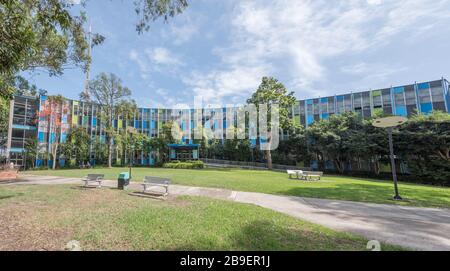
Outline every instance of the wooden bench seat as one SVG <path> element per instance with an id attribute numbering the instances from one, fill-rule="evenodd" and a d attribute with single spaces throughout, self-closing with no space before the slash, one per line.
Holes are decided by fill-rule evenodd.
<path id="1" fill-rule="evenodd" d="M 86 182 L 85 183 L 84 187 L 95 187 L 100 188 L 102 187 L 102 183 L 104 179 L 104 175 L 102 174 L 88 174 L 82 181 Z M 90 185 L 93 183 L 94 183 L 94 185 Z"/>
<path id="2" fill-rule="evenodd" d="M 144 177 L 144 182 L 142 183 L 143 189 L 143 193 L 146 194 L 161 194 L 151 190 L 149 189 L 156 187 L 161 187 L 165 188 L 165 192 L 160 195 L 165 196 L 169 195 L 169 190 L 170 180 L 171 179 L 155 177 L 148 176 Z"/>

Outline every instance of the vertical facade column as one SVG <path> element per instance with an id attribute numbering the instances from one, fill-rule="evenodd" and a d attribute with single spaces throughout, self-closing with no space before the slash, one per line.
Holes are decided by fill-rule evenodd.
<path id="1" fill-rule="evenodd" d="M 351 112 L 355 112 L 354 101 L 354 96 L 353 92 L 350 93 L 351 97 Z M 344 99 L 344 106 L 345 104 L 345 97 Z"/>
<path id="2" fill-rule="evenodd" d="M 446 112 L 450 112 L 448 97 L 449 95 L 448 91 L 449 91 L 447 82 L 442 76 L 442 84 L 444 100 Z"/>
<path id="3" fill-rule="evenodd" d="M 434 103 L 431 90 L 431 85 L 429 84 L 428 90 L 431 104 L 432 110 L 433 112 L 434 108 Z"/>
<path id="4" fill-rule="evenodd" d="M 94 104 L 91 105 L 91 106 L 91 116 L 90 140 L 91 141 L 89 153 L 89 163 L 92 163 L 90 164 L 95 165 L 95 154 L 93 148 L 92 142 L 94 142 L 95 135 L 93 134 L 96 129 L 96 128 L 94 125 L 94 118 L 96 117 L 94 114 L 95 107 L 94 109 Z"/>
<path id="5" fill-rule="evenodd" d="M 144 125 L 145 113 L 144 108 L 142 108 L 140 109 L 141 113 L 141 134 L 144 134 Z M 142 165 L 146 164 L 144 162 L 144 148 L 141 152 L 141 165 Z"/>
<path id="6" fill-rule="evenodd" d="M 334 97 L 334 101 L 335 115 L 338 115 L 339 114 L 338 109 L 337 95 L 335 93 Z"/>
<path id="7" fill-rule="evenodd" d="M 10 157 L 12 141 L 12 130 L 14 114 L 14 99 L 12 99 L 10 100 L 9 121 L 8 127 L 7 146 L 6 153 L 8 164 L 10 161 Z"/>
<path id="8" fill-rule="evenodd" d="M 391 85 L 390 90 L 390 95 L 392 108 L 392 112 L 395 117 L 397 114 L 395 99 L 393 88 Z"/>
<path id="9" fill-rule="evenodd" d="M 421 114 L 422 112 L 421 113 L 421 108 L 419 98 L 419 93 L 417 81 L 414 84 L 415 96 L 416 102 L 417 112 Z"/>

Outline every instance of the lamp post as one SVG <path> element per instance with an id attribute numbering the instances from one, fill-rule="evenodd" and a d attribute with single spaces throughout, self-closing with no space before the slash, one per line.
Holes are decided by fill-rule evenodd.
<path id="1" fill-rule="evenodd" d="M 393 146 L 393 139 L 392 137 L 393 129 L 405 123 L 408 119 L 404 117 L 395 116 L 391 117 L 390 117 L 378 119 L 374 120 L 373 125 L 374 126 L 378 128 L 383 128 L 387 129 L 389 140 L 390 157 L 391 163 L 392 172 L 394 184 L 395 192 L 394 200 L 402 200 L 402 198 L 399 194 L 398 188 L 398 184 L 396 170 L 395 158 Z"/>
<path id="2" fill-rule="evenodd" d="M 127 127 L 126 130 L 130 135 L 130 140 L 129 153 L 128 161 L 129 171 L 129 175 L 130 181 L 132 178 L 132 165 L 134 158 L 133 151 L 134 153 L 134 151 L 133 132 L 135 131 L 133 127 Z"/>

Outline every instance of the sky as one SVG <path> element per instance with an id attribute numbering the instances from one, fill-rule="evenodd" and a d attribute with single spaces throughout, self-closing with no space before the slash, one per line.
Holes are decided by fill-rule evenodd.
<path id="1" fill-rule="evenodd" d="M 105 43 L 93 50 L 92 78 L 102 72 L 118 74 L 124 85 L 132 89 L 133 97 L 140 107 L 173 107 L 176 103 L 193 104 L 195 96 L 200 96 L 207 102 L 221 105 L 244 103 L 258 87 L 263 76 L 273 76 L 282 82 L 299 99 L 313 98 L 358 91 L 383 88 L 450 77 L 450 0 L 345 0 L 340 1 L 318 0 L 226 0 L 190 0 L 186 11 L 166 23 L 159 21 L 152 24 L 150 31 L 140 35 L 134 29 L 138 19 L 131 0 L 89 0 L 87 7 L 87 13 L 94 32 L 100 33 L 106 37 Z M 83 88 L 85 75 L 79 70 L 67 70 L 62 77 L 49 77 L 46 73 L 25 75 L 31 82 L 53 94 L 61 94 L 75 100 Z"/>

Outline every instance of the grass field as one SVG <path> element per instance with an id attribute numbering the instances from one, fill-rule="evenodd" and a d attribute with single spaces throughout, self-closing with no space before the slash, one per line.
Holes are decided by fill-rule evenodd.
<path id="1" fill-rule="evenodd" d="M 415 206 L 430 207 L 450 207 L 450 188 L 445 188 L 430 186 L 405 183 L 399 183 L 400 193 L 405 200 L 400 202 L 391 201 L 393 194 L 393 182 L 350 177 L 330 176 L 325 176 L 321 182 L 307 182 L 289 179 L 286 173 L 262 171 L 239 170 L 235 169 L 225 170 L 215 170 L 211 169 L 199 170 L 186 170 L 143 168 L 133 168 L 132 172 L 134 181 L 142 181 L 144 176 L 167 177 L 171 179 L 173 183 L 183 185 L 231 189 L 238 191 L 256 192 L 272 194 L 343 200 Z M 115 180 L 120 172 L 129 170 L 125 168 L 116 168 L 110 169 L 101 168 L 86 170 L 31 171 L 26 173 L 40 175 L 48 175 L 70 177 L 82 177 L 90 173 L 104 174 L 107 179 Z"/>
<path id="2" fill-rule="evenodd" d="M 83 250 L 263 250 L 366 250 L 367 240 L 350 234 L 336 232 L 324 227 L 301 221 L 273 211 L 255 206 L 196 197 L 170 197 L 165 201 L 131 196 L 126 192 L 113 189 L 82 189 L 75 185 L 32 186 L 21 185 L 17 186 L 0 186 L 0 224 L 3 228 L 0 232 L 0 250 L 62 250 L 69 240 L 79 240 Z M 383 245 L 383 250 L 396 250 L 401 249 L 394 246 Z"/>

